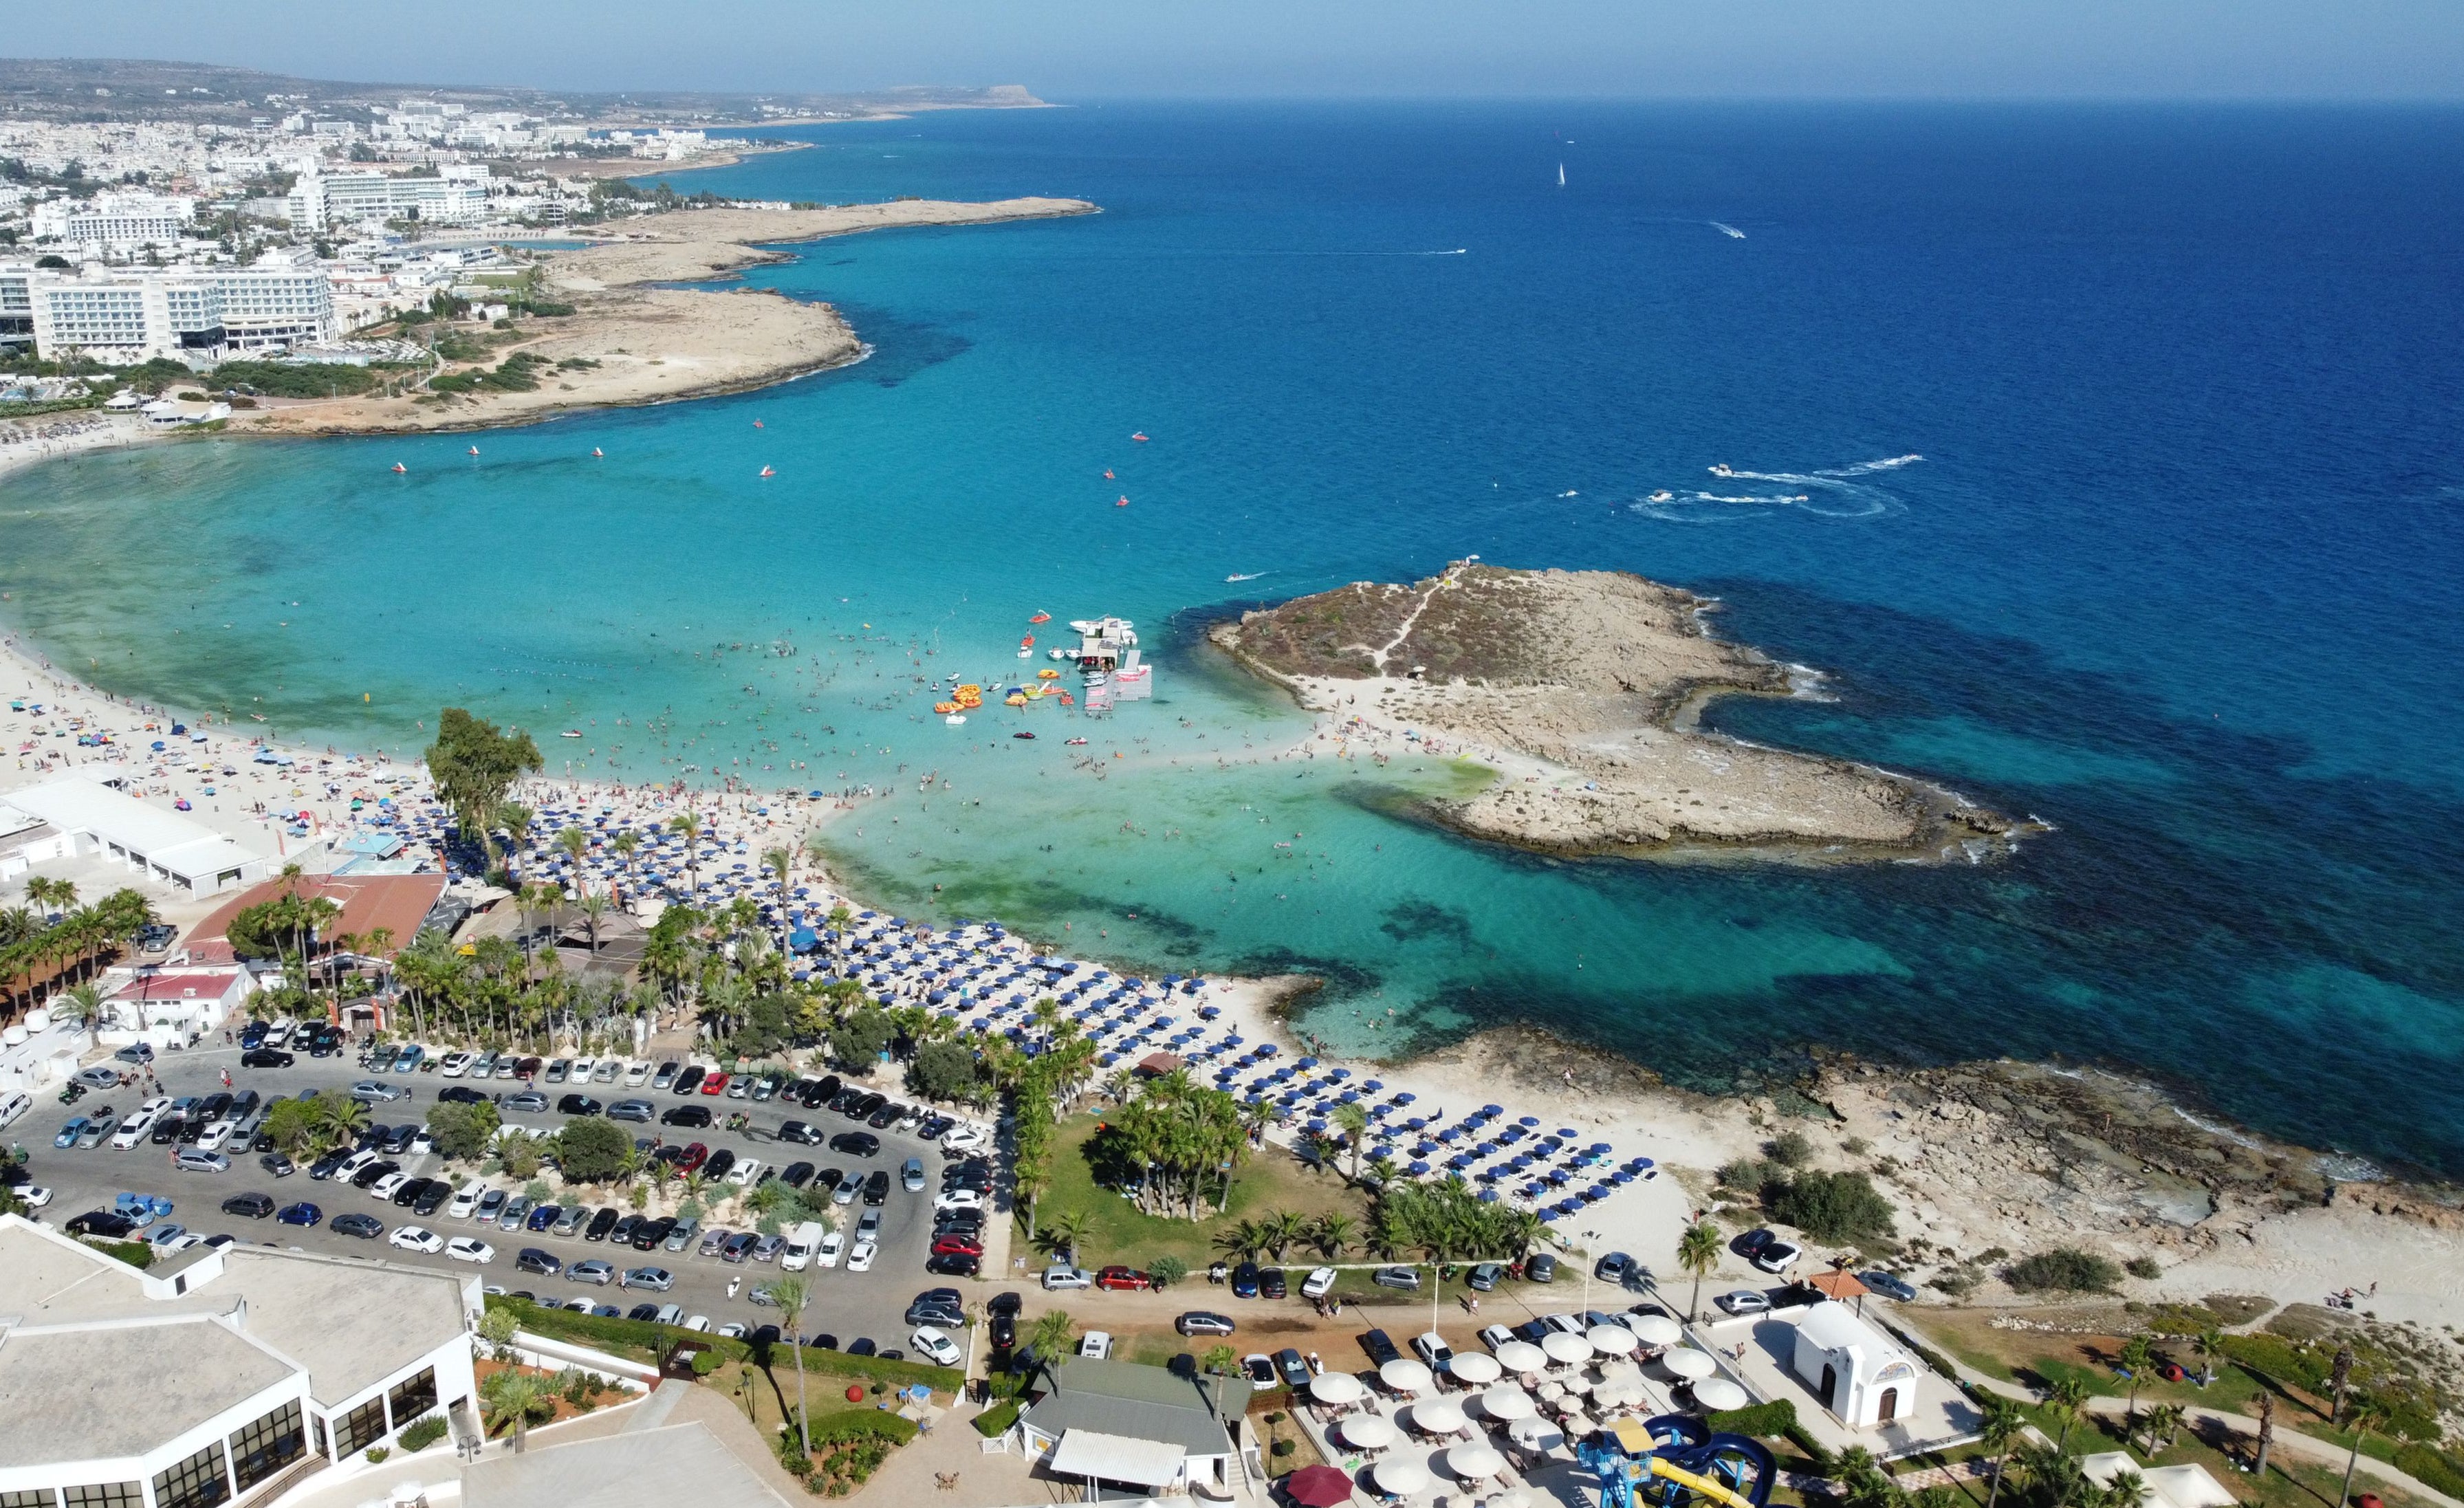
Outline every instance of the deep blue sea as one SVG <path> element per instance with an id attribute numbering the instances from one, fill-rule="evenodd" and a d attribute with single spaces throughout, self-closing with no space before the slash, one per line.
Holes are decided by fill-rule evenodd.
<path id="1" fill-rule="evenodd" d="M 0 612 L 70 668 L 171 705 L 263 711 L 285 735 L 414 750 L 442 702 L 520 721 L 596 774 L 902 791 L 829 830 L 834 853 L 864 892 L 912 914 L 996 916 L 1080 950 L 1155 965 L 1319 971 L 1331 985 L 1311 1027 L 1369 1051 L 1520 1018 L 1605 1044 L 1706 1088 L 1791 1073 L 1816 1043 L 1922 1060 L 2010 1054 L 2131 1065 L 2270 1133 L 2464 1176 L 2464 112 L 2251 108 L 1104 104 L 816 128 L 811 149 L 677 178 L 678 186 L 802 200 L 1080 194 L 1100 216 L 820 242 L 753 280 L 840 306 L 875 349 L 862 365 L 751 396 L 568 420 L 478 438 L 198 445 L 84 458 L 0 483 Z M 1724 598 L 1723 631 L 1828 672 L 1832 701 L 1724 705 L 1718 727 L 1931 776 L 2057 830 L 1989 866 L 1835 868 L 1551 862 L 1466 842 L 1411 820 L 1409 798 L 1463 780 L 1453 769 L 1246 762 L 1305 728 L 1287 704 L 1213 663 L 1198 635 L 1212 614 L 1358 579 L 1411 579 L 1472 552 L 1495 563 L 1627 568 Z M 1034 612 L 1133 617 L 1160 662 L 1157 700 L 1090 725 L 1045 705 L 943 725 L 926 682 L 1016 677 L 1015 643 Z"/>

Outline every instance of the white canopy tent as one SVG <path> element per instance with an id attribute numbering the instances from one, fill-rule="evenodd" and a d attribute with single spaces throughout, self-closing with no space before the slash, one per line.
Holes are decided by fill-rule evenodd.
<path id="1" fill-rule="evenodd" d="M 1176 1443 L 1130 1438 L 1079 1429 L 1066 1431 L 1045 1464 L 1053 1475 L 1066 1477 L 1097 1479 L 1156 1488 L 1171 1486 L 1181 1478 L 1186 1453 L 1185 1447 Z"/>

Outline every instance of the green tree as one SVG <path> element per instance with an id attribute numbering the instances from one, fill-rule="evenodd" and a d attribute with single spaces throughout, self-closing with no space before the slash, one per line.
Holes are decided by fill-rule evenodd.
<path id="1" fill-rule="evenodd" d="M 494 857 L 494 842 L 490 833 L 512 787 L 521 775 L 543 769 L 543 759 L 530 735 L 517 730 L 503 731 L 462 709 L 449 707 L 441 711 L 437 738 L 426 753 L 426 762 L 437 795 L 454 811 L 457 824 L 466 837 L 477 836 Z"/>
<path id="2" fill-rule="evenodd" d="M 1677 1255 L 1679 1265 L 1693 1276 L 1692 1297 L 1689 1300 L 1688 1323 L 1699 1318 L 1699 1300 L 1703 1279 L 1719 1266 L 1723 1250 L 1721 1231 L 1707 1219 L 1698 1217 L 1687 1226 L 1678 1244 Z"/>
<path id="3" fill-rule="evenodd" d="M 2127 1374 L 2129 1382 L 2124 1421 L 2124 1439 L 2135 1433 L 2137 1421 L 2136 1398 L 2146 1375 L 2157 1365 L 2154 1344 L 2148 1336 L 2141 1334 L 2130 1337 L 2122 1346 L 2117 1359 L 2120 1368 Z"/>
<path id="4" fill-rule="evenodd" d="M 983 1066 L 971 1046 L 957 1040 L 929 1041 L 918 1048 L 907 1066 L 906 1081 L 909 1092 L 922 1098 L 947 1102 L 972 1101 L 984 1079 Z"/>
<path id="5" fill-rule="evenodd" d="M 1979 1391 L 1976 1396 L 1980 1412 L 1979 1442 L 1994 1460 L 1985 1508 L 1994 1508 L 2012 1448 L 2022 1436 L 2027 1427 L 2026 1414 L 2015 1401 L 1994 1393 Z"/>
<path id="6" fill-rule="evenodd" d="M 1039 1366 L 1048 1368 L 1056 1367 L 1060 1360 L 1068 1354 L 1071 1347 L 1074 1324 L 1067 1311 L 1054 1309 L 1040 1317 L 1031 1330 L 1030 1344 Z"/>
<path id="7" fill-rule="evenodd" d="M 600 1116 L 578 1116 L 569 1119 L 555 1138 L 558 1161 L 567 1185 L 607 1183 L 620 1177 L 632 1167 L 636 1151 L 624 1127 Z"/>
<path id="8" fill-rule="evenodd" d="M 2340 1494 L 2338 1508 L 2345 1508 L 2351 1499 L 2351 1487 L 2360 1453 L 2368 1435 L 2387 1421 L 2387 1410 L 2375 1399 L 2363 1399 L 2355 1404 L 2343 1425 L 2352 1432 L 2352 1441 Z"/>
<path id="9" fill-rule="evenodd" d="M 1074 1209 L 1066 1212 L 1051 1222 L 1045 1231 L 1052 1248 L 1057 1254 L 1064 1255 L 1073 1265 L 1077 1264 L 1080 1244 L 1093 1224 L 1087 1211 Z"/>
<path id="10" fill-rule="evenodd" d="M 326 1126 L 320 1103 L 315 1100 L 283 1099 L 274 1103 L 267 1112 L 264 1130 L 277 1147 L 296 1157 L 308 1154 L 319 1146 Z"/>
<path id="11" fill-rule="evenodd" d="M 545 1380 L 536 1375 L 508 1367 L 492 1374 L 482 1383 L 480 1390 L 484 1410 L 500 1419 L 509 1418 L 513 1428 L 516 1453 L 521 1453 L 525 1447 L 530 1413 L 549 1392 Z"/>
<path id="12" fill-rule="evenodd" d="M 846 1017 L 831 1033 L 832 1053 L 842 1067 L 857 1070 L 870 1068 L 892 1041 L 892 1029 L 887 1015 L 875 1007 L 868 1006 Z"/>
<path id="13" fill-rule="evenodd" d="M 496 1146 L 496 1155 L 502 1170 L 508 1177 L 518 1180 L 527 1180 L 537 1173 L 543 1160 L 540 1141 L 526 1134 L 515 1134 L 500 1138 Z"/>
<path id="14" fill-rule="evenodd" d="M 442 1103 L 430 1107 L 425 1121 L 439 1153 L 451 1161 L 475 1161 L 491 1148 L 502 1121 L 496 1105 L 488 1102 L 474 1103 Z"/>
<path id="15" fill-rule="evenodd" d="M 477 1325 L 478 1334 L 489 1343 L 497 1361 L 509 1361 L 518 1330 L 518 1320 L 511 1308 L 499 1306 L 486 1309 Z"/>
<path id="16" fill-rule="evenodd" d="M 1887 1237 L 1895 1233 L 1891 1209 L 1864 1173 L 1811 1170 L 1767 1185 L 1764 1195 L 1765 1206 L 1772 1215 L 1821 1241 L 1838 1243 Z"/>
<path id="17" fill-rule="evenodd" d="M 2045 1407 L 2061 1418 L 2061 1428 L 2055 1447 L 2057 1452 L 2067 1453 L 2067 1437 L 2091 1393 L 2085 1382 L 2076 1377 L 2065 1377 L 2055 1382 L 2045 1391 Z"/>
<path id="18" fill-rule="evenodd" d="M 1359 1179 L 1360 1164 L 1370 1122 L 1365 1105 L 1355 1103 L 1337 1105 L 1331 1116 L 1331 1125 L 1342 1133 L 1350 1154 L 1350 1180 L 1356 1184 Z"/>
<path id="19" fill-rule="evenodd" d="M 784 1277 L 768 1285 L 773 1303 L 781 1310 L 782 1331 L 789 1341 L 797 1370 L 798 1384 L 798 1438 L 809 1455 L 810 1442 L 806 1410 L 804 1371 L 802 1359 L 801 1319 L 808 1304 L 808 1292 L 803 1279 Z"/>
<path id="20" fill-rule="evenodd" d="M 1322 1256 L 1330 1261 L 1338 1259 L 1357 1238 L 1359 1222 L 1342 1212 L 1331 1212 L 1318 1216 L 1311 1229 L 1309 1238 Z"/>

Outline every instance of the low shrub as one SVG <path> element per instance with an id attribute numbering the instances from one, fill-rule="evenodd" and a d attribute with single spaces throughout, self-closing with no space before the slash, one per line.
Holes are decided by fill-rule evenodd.
<path id="1" fill-rule="evenodd" d="M 380 1464 L 388 1458 L 391 1453 L 388 1448 L 382 1446 L 376 1446 L 366 1449 L 365 1457 L 371 1464 Z"/>
<path id="2" fill-rule="evenodd" d="M 1764 1205 L 1771 1214 L 1819 1241 L 1837 1243 L 1887 1237 L 1896 1232 L 1891 1208 L 1865 1173 L 1812 1170 L 1766 1184 L 1762 1191 Z"/>
<path id="3" fill-rule="evenodd" d="M 142 1270 L 151 1266 L 156 1255 L 153 1247 L 143 1241 L 117 1241 L 102 1239 L 88 1238 L 88 1243 L 111 1257 Z"/>
<path id="4" fill-rule="evenodd" d="M 2021 1292 L 2057 1291 L 2103 1292 L 2112 1290 L 2122 1279 L 2122 1269 L 2108 1258 L 2069 1246 L 2030 1255 L 2008 1265 L 2000 1276 L 2013 1290 Z"/>
<path id="5" fill-rule="evenodd" d="M 2125 1270 L 2132 1277 L 2144 1279 L 2154 1279 L 2161 1277 L 2163 1269 L 2157 1260 L 2147 1256 L 2131 1258 L 2125 1265 Z"/>
<path id="6" fill-rule="evenodd" d="M 2393 1464 L 2425 1485 L 2452 1497 L 2464 1497 L 2464 1465 L 2444 1452 L 2428 1444 L 2409 1443 L 2399 1447 L 2394 1453 Z"/>
<path id="7" fill-rule="evenodd" d="M 1757 1437 L 1784 1437 L 1798 1427 L 1797 1417 L 1792 1401 L 1782 1398 L 1737 1410 L 1714 1412 L 1706 1416 L 1712 1430 Z"/>
<path id="8" fill-rule="evenodd" d="M 987 1438 L 996 1438 L 1004 1433 L 1016 1421 L 1021 1411 L 1018 1402 L 1013 1398 L 987 1410 L 977 1416 L 973 1422 L 975 1430 Z"/>
<path id="9" fill-rule="evenodd" d="M 427 1448 L 445 1436 L 448 1431 L 448 1423 L 442 1415 L 432 1414 L 422 1418 L 402 1430 L 399 1434 L 399 1447 L 407 1453 L 414 1453 Z"/>
<path id="10" fill-rule="evenodd" d="M 825 1444 L 849 1441 L 881 1440 L 893 1445 L 902 1445 L 913 1439 L 919 1430 L 917 1423 L 884 1410 L 869 1409 L 848 1409 L 826 1414 L 810 1422 L 809 1438 L 817 1448 Z"/>

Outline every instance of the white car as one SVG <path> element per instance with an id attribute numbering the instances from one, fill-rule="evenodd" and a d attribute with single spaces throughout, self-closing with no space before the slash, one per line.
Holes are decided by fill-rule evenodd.
<path id="1" fill-rule="evenodd" d="M 639 1060 L 632 1063 L 626 1071 L 623 1082 L 627 1087 L 639 1087 L 650 1078 L 651 1066 L 648 1060 Z"/>
<path id="2" fill-rule="evenodd" d="M 443 1251 L 447 1243 L 443 1237 L 432 1232 L 417 1226 L 403 1226 L 394 1231 L 388 1238 L 389 1244 L 400 1249 L 430 1255 Z"/>
<path id="3" fill-rule="evenodd" d="M 589 1082 L 596 1060 L 586 1057 L 573 1059 L 569 1068 L 566 1082 L 570 1084 L 578 1084 Z"/>
<path id="4" fill-rule="evenodd" d="M 856 1242 L 846 1261 L 846 1269 L 851 1273 L 862 1273 L 869 1270 L 877 1252 L 877 1244 L 868 1238 Z"/>
<path id="5" fill-rule="evenodd" d="M 845 1237 L 843 1233 L 833 1231 L 827 1235 L 818 1248 L 814 1259 L 817 1266 L 823 1268 L 834 1268 L 839 1265 L 845 1251 Z"/>
<path id="6" fill-rule="evenodd" d="M 1335 1268 L 1321 1266 L 1310 1271 L 1301 1286 L 1300 1292 L 1302 1297 L 1313 1300 L 1321 1298 L 1331 1291 L 1337 1279 L 1338 1275 Z"/>
<path id="7" fill-rule="evenodd" d="M 125 1119 L 110 1143 L 115 1149 L 126 1150 L 137 1147 L 149 1133 L 156 1118 L 156 1112 L 142 1108 Z"/>
<path id="8" fill-rule="evenodd" d="M 468 1051 L 455 1051 L 445 1055 L 438 1071 L 443 1078 L 458 1079 L 466 1074 L 473 1059 L 473 1054 Z"/>
<path id="9" fill-rule="evenodd" d="M 713 1322 L 707 1315 L 695 1314 L 684 1322 L 683 1328 L 692 1331 L 707 1333 L 713 1329 Z"/>
<path id="10" fill-rule="evenodd" d="M 409 1174 L 398 1171 L 382 1176 L 366 1191 L 371 1197 L 381 1202 L 389 1201 L 398 1191 L 411 1179 Z"/>
<path id="11" fill-rule="evenodd" d="M 749 1188 L 757 1180 L 765 1165 L 758 1159 L 748 1157 L 737 1161 L 725 1176 L 725 1183 L 737 1188 Z"/>
<path id="12" fill-rule="evenodd" d="M 221 1150 L 231 1139 L 236 1129 L 235 1123 L 225 1121 L 216 1123 L 206 1128 L 195 1145 L 200 1149 L 209 1151 Z"/>
<path id="13" fill-rule="evenodd" d="M 961 1125 L 947 1132 L 939 1144 L 945 1151 L 956 1153 L 978 1149 L 987 1145 L 991 1139 L 989 1133 L 979 1126 Z"/>
<path id="14" fill-rule="evenodd" d="M 456 1192 L 447 1210 L 448 1215 L 452 1218 L 466 1219 L 472 1216 L 479 1200 L 486 1191 L 486 1185 L 473 1181 L 465 1185 Z"/>
<path id="15" fill-rule="evenodd" d="M 447 1243 L 445 1249 L 446 1255 L 454 1259 L 478 1264 L 493 1262 L 495 1252 L 493 1246 L 473 1236 L 455 1237 Z"/>
<path id="16" fill-rule="evenodd" d="M 984 1209 L 984 1202 L 981 1195 L 972 1189 L 962 1187 L 946 1191 L 935 1198 L 934 1208 L 937 1212 L 973 1211 Z"/>
<path id="17" fill-rule="evenodd" d="M 45 1186 L 28 1185 L 19 1188 L 16 1191 L 19 1198 L 29 1209 L 40 1209 L 48 1206 L 54 1199 L 54 1191 Z"/>
<path id="18" fill-rule="evenodd" d="M 1749 1258 L 1752 1265 L 1763 1271 L 1775 1275 L 1783 1274 L 1788 1267 L 1802 1257 L 1804 1249 L 1796 1243 L 1774 1239 L 1757 1250 Z"/>
<path id="19" fill-rule="evenodd" d="M 354 1153 L 335 1168 L 332 1177 L 335 1181 L 347 1183 L 355 1177 L 358 1172 L 381 1159 L 381 1153 L 371 1149 L 363 1149 Z"/>
<path id="20" fill-rule="evenodd" d="M 1082 1339 L 1077 1354 L 1082 1358 L 1101 1360 L 1109 1360 L 1113 1348 L 1113 1338 L 1110 1333 L 1099 1331 L 1088 1331 Z"/>
<path id="21" fill-rule="evenodd" d="M 943 1331 L 931 1327 L 918 1327 L 910 1337 L 910 1349 L 938 1366 L 957 1366 L 962 1362 L 962 1353 L 958 1345 Z"/>
<path id="22" fill-rule="evenodd" d="M 184 1231 L 154 1245 L 158 1254 L 166 1255 L 177 1253 L 204 1243 L 206 1237 L 196 1233 Z"/>

